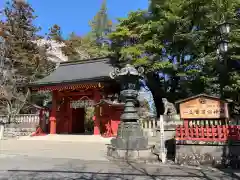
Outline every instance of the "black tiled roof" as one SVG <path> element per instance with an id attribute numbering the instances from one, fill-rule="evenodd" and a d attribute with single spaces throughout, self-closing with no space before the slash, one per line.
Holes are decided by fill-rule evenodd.
<path id="1" fill-rule="evenodd" d="M 41 79 L 29 84 L 30 87 L 37 86 L 51 85 L 67 83 L 76 83 L 86 81 L 102 80 L 106 79 L 110 79 L 109 74 L 113 69 L 112 60 L 109 58 L 103 58 L 99 59 L 82 60 L 78 61 L 71 61 L 60 63 L 60 66 L 54 71 L 49 75 L 42 79 Z"/>

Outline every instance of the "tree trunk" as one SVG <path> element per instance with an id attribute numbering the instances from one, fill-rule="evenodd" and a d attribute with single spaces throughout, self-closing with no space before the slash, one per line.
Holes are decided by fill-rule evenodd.
<path id="1" fill-rule="evenodd" d="M 162 87 L 162 85 L 160 81 L 160 79 L 158 75 L 154 73 L 149 73 L 146 75 L 147 85 L 152 94 L 156 109 L 157 117 L 158 119 L 162 113 L 163 115 L 164 109 L 162 101 L 162 98 L 164 98 L 165 93 Z"/>
<path id="2" fill-rule="evenodd" d="M 170 95 L 168 100 L 170 101 L 168 102 L 175 102 L 178 97 L 178 95 L 176 91 L 177 91 L 179 85 L 180 79 L 181 78 L 177 76 L 175 72 L 173 76 L 171 79 L 171 87 L 170 92 L 169 96 Z"/>

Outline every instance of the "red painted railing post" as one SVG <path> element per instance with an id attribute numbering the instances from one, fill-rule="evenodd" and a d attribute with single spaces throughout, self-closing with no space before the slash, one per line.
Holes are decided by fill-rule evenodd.
<path id="1" fill-rule="evenodd" d="M 240 140 L 240 126 L 237 126 L 237 140 Z"/>
<path id="2" fill-rule="evenodd" d="M 214 142 L 216 138 L 215 136 L 215 132 L 217 132 L 216 129 L 215 125 L 211 125 L 211 135 Z"/>
<path id="3" fill-rule="evenodd" d="M 206 135 L 206 140 L 210 139 L 209 138 L 209 133 L 210 129 L 209 131 L 209 126 L 206 126 L 206 133 L 205 137 Z"/>
<path id="4" fill-rule="evenodd" d="M 226 125 L 224 125 L 224 140 L 227 140 L 228 138 L 228 126 Z"/>
<path id="5" fill-rule="evenodd" d="M 181 137 L 180 135 L 181 140 L 184 139 L 184 131 L 182 130 L 184 130 L 182 126 L 180 126 L 180 131 Z"/>
<path id="6" fill-rule="evenodd" d="M 196 126 L 196 134 L 195 134 L 197 138 L 200 138 L 199 133 L 199 128 L 197 124 Z"/>
<path id="7" fill-rule="evenodd" d="M 222 141 L 222 128 L 221 130 L 220 125 L 217 125 L 217 139 L 220 141 Z"/>
<path id="8" fill-rule="evenodd" d="M 201 138 L 205 138 L 204 128 L 205 127 L 201 126 Z"/>

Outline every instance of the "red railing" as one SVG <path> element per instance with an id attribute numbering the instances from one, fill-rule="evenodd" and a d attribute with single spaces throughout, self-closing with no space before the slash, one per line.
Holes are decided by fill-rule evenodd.
<path id="1" fill-rule="evenodd" d="M 216 141 L 221 142 L 229 140 L 240 140 L 240 126 L 235 125 L 235 126 L 226 125 L 208 126 L 188 126 L 180 125 L 176 127 L 176 140 L 184 140 L 203 141 Z"/>

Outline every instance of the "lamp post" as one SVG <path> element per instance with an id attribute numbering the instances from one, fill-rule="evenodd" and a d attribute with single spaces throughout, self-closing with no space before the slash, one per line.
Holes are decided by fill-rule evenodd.
<path id="1" fill-rule="evenodd" d="M 230 24 L 226 22 L 223 23 L 219 25 L 220 38 L 220 42 L 218 46 L 219 53 L 222 54 L 226 53 L 228 50 L 228 45 L 227 36 L 229 35 L 230 31 Z"/>
<path id="2" fill-rule="evenodd" d="M 143 135 L 143 131 L 139 122 L 138 121 L 139 117 L 136 110 L 135 106 L 136 100 L 137 102 L 138 91 L 140 87 L 139 78 L 144 74 L 144 69 L 141 67 L 137 69 L 128 64 L 121 69 L 116 68 L 110 73 L 110 77 L 118 81 L 121 85 L 121 89 L 120 95 L 125 103 L 124 107 L 124 111 L 120 118 L 121 121 L 118 127 L 117 137 L 111 140 L 111 145 L 114 147 L 121 150 L 145 150 L 148 145 L 148 139 Z"/>
<path id="3" fill-rule="evenodd" d="M 4 78 L 3 77 L 4 73 L 3 72 L 4 68 L 4 64 L 3 59 L 4 59 L 3 57 L 4 53 L 3 55 L 4 49 L 4 40 L 1 36 L 3 33 L 3 31 L 1 27 L 0 28 L 0 74 L 2 77 L 0 79 L 0 85 L 2 85 L 2 82 Z M 4 124 L 1 120 L 0 122 L 0 140 L 2 140 L 4 136 Z"/>
<path id="4" fill-rule="evenodd" d="M 222 98 L 224 98 L 224 88 L 226 84 L 226 81 L 228 77 L 227 66 L 227 57 L 226 57 L 228 50 L 228 44 L 229 44 L 228 40 L 228 36 L 230 32 L 230 23 L 226 22 L 219 24 L 218 28 L 220 35 L 220 40 L 218 46 L 217 52 L 219 56 L 220 70 L 219 69 L 220 77 L 220 93 Z"/>

